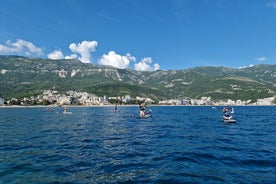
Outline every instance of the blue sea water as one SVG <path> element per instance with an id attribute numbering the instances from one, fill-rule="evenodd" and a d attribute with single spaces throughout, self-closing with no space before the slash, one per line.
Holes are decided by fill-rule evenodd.
<path id="1" fill-rule="evenodd" d="M 119 112 L 114 112 L 114 107 L 69 107 L 70 114 L 62 114 L 62 108 L 51 108 L 49 112 L 46 108 L 0 108 L 0 183 L 21 183 L 25 184 L 40 183 L 44 184 L 53 183 L 193 183 L 276 183 L 276 106 L 241 106 L 235 107 L 234 119 L 238 120 L 236 124 L 226 124 L 221 121 L 221 107 L 198 106 L 194 107 L 180 106 L 150 106 L 153 117 L 146 119 L 138 118 L 138 107 L 119 106 Z"/>

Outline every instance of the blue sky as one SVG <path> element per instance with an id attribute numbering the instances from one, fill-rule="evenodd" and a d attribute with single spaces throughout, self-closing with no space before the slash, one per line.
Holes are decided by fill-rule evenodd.
<path id="1" fill-rule="evenodd" d="M 200 66 L 224 66 L 236 68 L 259 64 L 276 64 L 276 0 L 46 0 L 10 0 L 1 2 L 0 7 L 0 55 L 17 55 L 55 59 L 70 58 L 76 58 L 84 62 L 90 62 L 94 64 L 110 65 L 121 68 L 129 68 L 137 70 L 156 70 L 183 69 Z"/>

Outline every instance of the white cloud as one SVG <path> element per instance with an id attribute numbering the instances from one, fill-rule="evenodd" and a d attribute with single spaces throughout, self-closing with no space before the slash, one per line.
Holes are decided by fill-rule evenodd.
<path id="1" fill-rule="evenodd" d="M 71 43 L 69 46 L 70 50 L 76 55 L 66 56 L 66 58 L 80 54 L 80 57 L 78 59 L 84 63 L 92 63 L 91 56 L 91 52 L 94 52 L 98 44 L 97 41 L 82 41 L 82 42 L 77 44 L 75 43 Z"/>
<path id="2" fill-rule="evenodd" d="M 134 69 L 138 71 L 146 71 L 159 70 L 160 68 L 159 64 L 155 63 L 153 67 L 151 67 L 152 60 L 151 57 L 146 57 L 148 58 L 144 58 L 139 62 L 135 64 L 134 65 Z"/>
<path id="3" fill-rule="evenodd" d="M 266 4 L 267 7 L 272 7 L 270 8 L 276 9 L 276 1 L 271 2 Z"/>
<path id="4" fill-rule="evenodd" d="M 160 69 L 160 65 L 156 63 L 154 65 L 154 71 L 159 70 Z"/>
<path id="5" fill-rule="evenodd" d="M 248 66 L 240 66 L 239 69 L 249 68 L 254 67 L 254 66 L 255 65 L 251 64 Z"/>
<path id="6" fill-rule="evenodd" d="M 69 56 L 65 56 L 65 59 L 77 59 L 78 55 L 77 57 L 77 54 L 72 54 Z"/>
<path id="7" fill-rule="evenodd" d="M 132 56 L 128 53 L 126 56 L 122 56 L 113 51 L 111 51 L 107 54 L 108 55 L 104 54 L 99 61 L 99 64 L 104 65 L 108 65 L 119 68 L 124 69 L 128 67 L 130 63 L 130 61 L 136 61 L 136 58 Z"/>
<path id="8" fill-rule="evenodd" d="M 57 60 L 60 59 L 64 59 L 63 53 L 59 50 L 56 50 L 47 55 L 49 59 Z"/>
<path id="9" fill-rule="evenodd" d="M 43 52 L 41 48 L 37 47 L 32 43 L 18 38 L 16 42 L 11 42 L 9 39 L 6 43 L 6 45 L 4 45 L 0 44 L 0 54 L 22 54 L 28 56 L 33 54 L 36 55 L 43 55 Z"/>
<path id="10" fill-rule="evenodd" d="M 248 68 L 246 66 L 240 66 L 239 69 L 241 69 Z"/>
<path id="11" fill-rule="evenodd" d="M 261 62 L 266 61 L 266 57 L 258 57 L 260 58 L 257 58 L 255 59 Z"/>
<path id="12" fill-rule="evenodd" d="M 149 57 L 145 58 L 144 58 L 139 62 L 135 64 L 134 65 L 134 69 L 138 71 L 151 71 L 150 63 L 152 62 L 152 59 Z"/>
<path id="13" fill-rule="evenodd" d="M 134 69 L 140 71 L 148 71 L 159 70 L 160 68 L 159 64 L 155 63 L 152 66 L 152 61 L 151 57 L 143 58 L 140 62 L 136 63 L 136 58 L 129 53 L 125 55 L 118 55 L 115 51 L 111 51 L 107 54 L 103 54 L 99 60 L 99 64 L 104 65 L 108 65 L 123 69 L 128 68 L 133 61 L 134 63 Z M 68 48 L 72 51 L 71 55 L 64 56 L 61 50 L 57 49 L 48 54 L 47 57 L 54 60 L 63 59 L 78 59 L 84 63 L 92 63 L 92 59 L 91 52 L 95 52 L 98 42 L 96 41 L 83 41 L 79 43 L 71 43 Z M 12 42 L 9 40 L 4 44 L 0 44 L 0 54 L 15 54 L 28 56 L 35 55 L 39 56 L 44 54 L 41 48 L 37 47 L 32 43 L 18 38 L 16 42 Z"/>
<path id="14" fill-rule="evenodd" d="M 130 61 L 136 62 L 136 59 L 133 55 L 132 57 L 130 53 L 127 53 L 126 56 Z"/>

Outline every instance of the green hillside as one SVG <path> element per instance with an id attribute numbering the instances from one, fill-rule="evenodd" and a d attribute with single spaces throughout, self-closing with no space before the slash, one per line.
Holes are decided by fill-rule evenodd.
<path id="1" fill-rule="evenodd" d="M 29 58 L 17 56 L 0 56 L 0 96 L 6 99 L 27 97 L 39 94 L 44 90 L 56 88 L 59 92 L 64 92 L 69 90 L 84 91 L 98 95 L 116 96 L 129 95 L 133 97 L 137 96 L 148 97 L 158 101 L 173 98 L 199 98 L 205 96 L 210 97 L 214 100 L 236 99 L 255 101 L 262 98 L 275 96 L 276 92 L 275 78 L 276 76 L 276 65 L 258 65 L 253 67 L 241 69 L 235 69 L 223 67 L 199 67 L 182 70 L 169 70 L 165 71 L 161 70 L 153 72 L 140 72 L 128 69 L 119 69 L 112 67 L 89 64 L 85 64 L 77 60 L 54 60 L 35 58 Z"/>

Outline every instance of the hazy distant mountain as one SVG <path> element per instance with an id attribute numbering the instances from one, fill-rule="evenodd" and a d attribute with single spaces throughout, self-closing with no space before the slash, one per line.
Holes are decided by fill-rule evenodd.
<path id="1" fill-rule="evenodd" d="M 89 64 L 85 64 L 77 60 L 54 60 L 35 58 L 29 58 L 17 56 L 0 56 L 0 96 L 9 99 L 13 97 L 21 98 L 20 97 L 36 95 L 41 93 L 41 90 L 54 88 L 61 92 L 69 90 L 84 91 L 96 94 L 100 96 L 104 95 L 113 96 L 129 95 L 133 96 L 149 97 L 158 100 L 173 98 L 199 98 L 203 96 L 210 96 L 213 100 L 228 99 L 237 100 L 237 99 L 254 101 L 259 98 L 271 97 L 276 95 L 276 65 L 257 65 L 253 67 L 240 69 L 235 69 L 223 67 L 215 67 L 207 66 L 181 70 L 161 70 L 153 72 L 140 72 L 128 69 L 120 69 L 108 66 L 104 66 Z"/>

